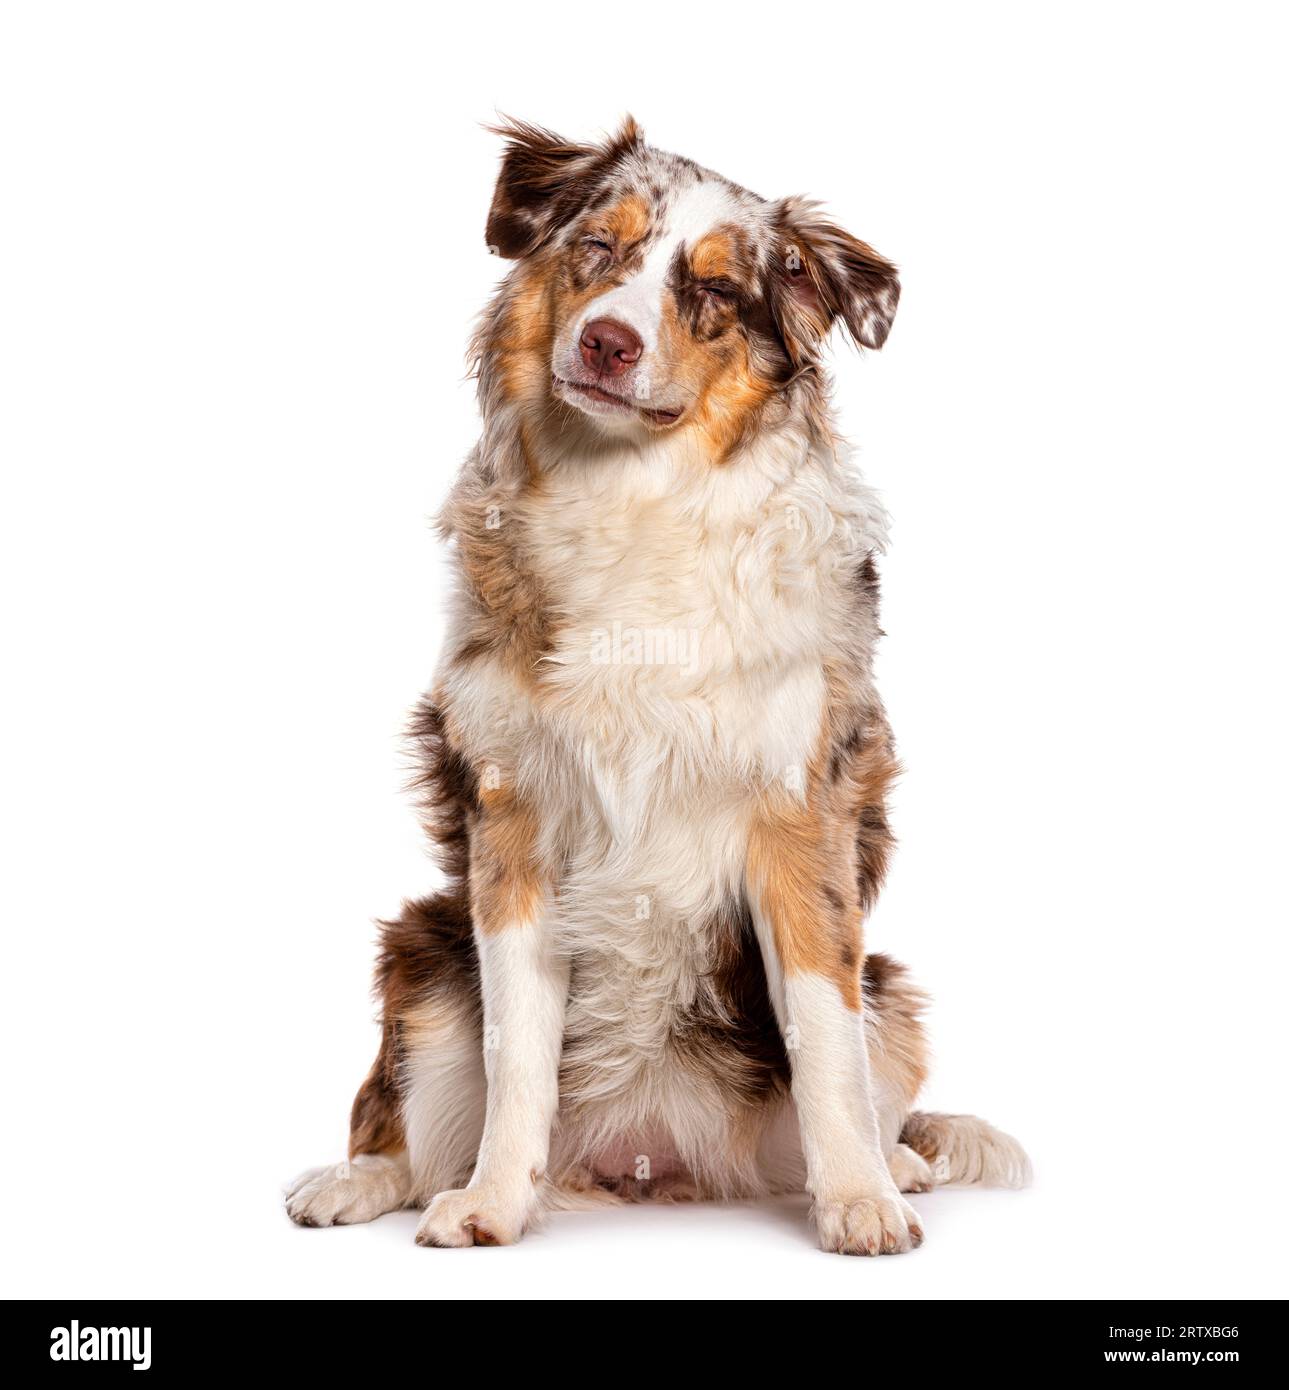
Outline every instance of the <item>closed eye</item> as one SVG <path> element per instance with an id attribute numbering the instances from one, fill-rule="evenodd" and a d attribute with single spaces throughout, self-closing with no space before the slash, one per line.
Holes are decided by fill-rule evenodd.
<path id="1" fill-rule="evenodd" d="M 591 249 L 612 255 L 613 247 L 609 242 L 599 238 L 588 236 L 583 239 L 583 244 Z"/>
<path id="2" fill-rule="evenodd" d="M 698 283 L 697 288 L 700 293 L 717 300 L 733 300 L 736 296 L 736 289 L 727 282 L 719 281 L 705 281 Z"/>

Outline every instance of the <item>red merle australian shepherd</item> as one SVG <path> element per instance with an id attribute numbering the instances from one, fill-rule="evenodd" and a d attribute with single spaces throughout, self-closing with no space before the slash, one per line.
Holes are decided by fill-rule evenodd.
<path id="1" fill-rule="evenodd" d="M 824 1250 L 869 1255 L 908 1251 L 924 1238 L 917 1212 L 902 1195 L 946 1182 L 1022 1183 L 1028 1164 L 1017 1143 L 976 1118 L 914 1111 L 927 1066 L 920 994 L 894 959 L 865 952 L 864 929 L 893 844 L 884 803 L 898 764 L 872 673 L 884 513 L 837 439 L 818 354 L 835 324 L 868 349 L 884 344 L 900 297 L 895 266 L 800 199 L 766 200 L 683 158 L 651 148 L 631 119 L 605 144 L 579 144 L 512 122 L 485 234 L 491 250 L 513 262 L 474 339 L 483 430 L 441 518 L 454 552 L 458 583 L 438 678 L 414 718 L 426 829 L 437 845 L 447 884 L 384 925 L 377 976 L 383 1023 L 379 1054 L 353 1105 L 348 1162 L 306 1172 L 288 1192 L 289 1215 L 305 1226 L 363 1222 L 400 1207 L 424 1207 L 416 1239 L 433 1248 L 514 1243 L 548 1211 L 642 1199 L 735 1198 L 807 1190 Z"/>

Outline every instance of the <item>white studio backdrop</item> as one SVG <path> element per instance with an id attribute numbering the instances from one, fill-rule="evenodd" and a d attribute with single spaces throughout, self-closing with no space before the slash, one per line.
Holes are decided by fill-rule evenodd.
<path id="1" fill-rule="evenodd" d="M 1284 814 L 1285 216 L 1280 12 L 1257 5 L 653 5 L 629 15 L 501 2 L 485 7 L 331 4 L 9 4 L 0 18 L 0 365 L 4 619 L 6 1295 L 74 1296 L 1283 1296 Z M 934 996 L 931 1107 L 974 1111 L 1015 1132 L 1032 1151 L 1038 1180 L 1028 1193 L 939 1192 L 920 1199 L 929 1241 L 915 1257 L 866 1263 L 816 1254 L 800 1203 L 562 1217 L 513 1251 L 416 1250 L 410 1213 L 346 1231 L 297 1231 L 281 1213 L 279 1186 L 299 1169 L 342 1156 L 348 1105 L 374 1053 L 372 920 L 436 882 L 406 797 L 399 729 L 435 665 L 447 571 L 429 523 L 477 429 L 464 343 L 502 268 L 482 244 L 498 144 L 480 125 L 502 111 L 591 138 L 630 110 L 650 136 L 767 195 L 808 193 L 903 268 L 903 307 L 883 353 L 833 355 L 842 422 L 893 513 L 880 678 L 907 769 L 894 803 L 901 848 L 870 941 L 908 961 Z"/>

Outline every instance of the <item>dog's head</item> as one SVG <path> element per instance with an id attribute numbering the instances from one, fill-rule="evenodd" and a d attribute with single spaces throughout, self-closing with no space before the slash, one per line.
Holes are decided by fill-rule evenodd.
<path id="1" fill-rule="evenodd" d="M 538 409 L 557 405 L 609 432 L 698 431 L 718 458 L 744 438 L 764 407 L 813 364 L 829 330 L 839 320 L 859 344 L 878 349 L 888 334 L 900 293 L 894 265 L 797 198 L 768 201 L 689 161 L 649 147 L 632 119 L 603 144 L 573 144 L 545 130 L 514 121 L 498 128 L 508 142 L 486 229 L 490 250 L 519 262 L 477 345 L 509 399 Z"/>

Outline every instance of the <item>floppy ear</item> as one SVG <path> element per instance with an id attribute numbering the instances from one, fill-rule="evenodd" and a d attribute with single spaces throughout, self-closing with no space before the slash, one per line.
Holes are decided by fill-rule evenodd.
<path id="1" fill-rule="evenodd" d="M 864 347 L 880 348 L 888 335 L 899 298 L 900 286 L 895 266 L 868 246 L 821 216 L 815 203 L 793 198 L 779 203 L 780 244 L 772 271 L 772 297 L 783 338 L 795 362 L 810 358 L 837 319 L 841 320 L 855 341 Z"/>
<path id="2" fill-rule="evenodd" d="M 623 155 L 643 144 L 643 134 L 631 116 L 627 116 L 617 134 L 599 145 L 571 143 L 543 128 L 509 118 L 489 129 L 507 139 L 506 148 L 487 223 L 486 240 L 490 250 L 511 260 L 532 253 L 582 208 L 601 178 Z"/>

